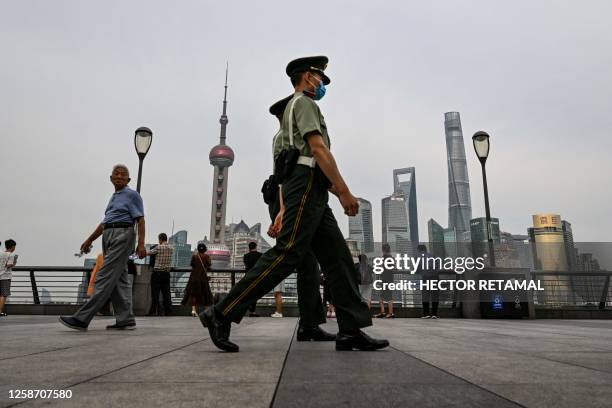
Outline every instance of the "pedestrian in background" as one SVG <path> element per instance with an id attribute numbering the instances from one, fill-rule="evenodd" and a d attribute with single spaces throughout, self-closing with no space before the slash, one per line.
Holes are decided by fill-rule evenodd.
<path id="1" fill-rule="evenodd" d="M 437 290 L 422 290 L 422 305 L 423 314 L 422 318 L 431 319 L 438 319 L 439 291 Z M 439 279 L 439 272 L 433 266 L 429 265 L 427 259 L 433 257 L 433 255 L 429 254 L 425 245 L 421 244 L 417 246 L 418 254 L 424 258 L 418 271 L 421 275 L 421 280 L 431 282 Z M 431 312 L 430 309 L 430 302 L 431 304 Z"/>
<path id="2" fill-rule="evenodd" d="M 129 188 L 128 184 L 130 180 L 128 168 L 124 165 L 119 164 L 114 166 L 110 178 L 115 190 L 107 206 L 103 220 L 81 246 L 81 253 L 89 253 L 93 242 L 102 235 L 102 251 L 104 255 L 103 265 L 97 273 L 92 297 L 72 316 L 59 316 L 60 322 L 70 328 L 83 331 L 87 330 L 89 324 L 99 310 L 103 307 L 107 300 L 111 298 L 116 319 L 116 323 L 105 327 L 110 330 L 117 330 L 134 329 L 136 325 L 130 302 L 131 298 L 131 289 L 128 278 L 127 263 L 129 256 L 133 253 L 136 239 L 135 222 L 138 229 L 138 238 L 137 253 L 139 258 L 143 259 L 146 255 L 144 244 L 145 230 L 144 209 L 142 199 L 139 193 Z"/>
<path id="3" fill-rule="evenodd" d="M 0 253 L 0 317 L 8 316 L 4 310 L 6 301 L 11 294 L 10 290 L 12 277 L 12 268 L 16 265 L 18 256 L 15 252 L 16 246 L 16 242 L 11 239 L 5 240 L 5 251 Z"/>
<path id="4" fill-rule="evenodd" d="M 377 318 L 395 318 L 393 307 L 393 291 L 389 290 L 387 285 L 394 282 L 393 269 L 391 268 L 384 268 L 381 278 L 383 284 L 387 283 L 386 284 L 383 289 L 379 291 L 380 295 L 380 313 L 374 316 Z M 383 258 L 390 258 L 392 257 L 390 245 L 387 243 L 382 244 Z M 386 301 L 388 305 L 388 313 L 385 313 L 384 302 Z"/>
<path id="5" fill-rule="evenodd" d="M 262 253 L 257 250 L 257 242 L 251 242 L 248 244 L 249 252 L 243 255 L 243 261 L 245 268 L 245 272 L 247 272 L 256 264 L 257 260 L 261 257 Z M 250 317 L 255 317 L 260 316 L 256 312 L 256 307 L 257 301 L 254 301 L 248 308 Z"/>
<path id="6" fill-rule="evenodd" d="M 284 281 L 282 281 L 274 288 L 273 292 L 275 301 L 275 311 L 271 316 L 271 317 L 276 318 L 282 318 L 283 316 L 283 312 L 282 293 L 284 290 Z"/>
<path id="7" fill-rule="evenodd" d="M 151 294 L 152 302 L 148 315 L 162 315 L 159 309 L 159 298 L 161 293 L 163 300 L 163 314 L 166 316 L 170 316 L 172 312 L 171 309 L 170 273 L 172 257 L 174 248 L 168 244 L 168 239 L 166 233 L 160 233 L 158 236 L 159 245 L 149 251 L 146 255 L 155 255 L 155 260 L 151 276 Z"/>
<path id="8" fill-rule="evenodd" d="M 207 248 L 204 243 L 199 243 L 197 247 L 197 252 L 192 256 L 190 265 L 192 269 L 181 304 L 184 305 L 189 304 L 192 308 L 191 316 L 198 317 L 197 305 L 203 309 L 213 304 L 213 296 L 209 284 L 210 278 L 207 273 L 211 267 L 211 258 L 206 254 Z"/>
<path id="9" fill-rule="evenodd" d="M 372 282 L 373 284 L 373 273 L 372 268 L 368 264 L 367 256 L 364 254 L 360 254 L 358 257 L 358 262 L 356 266 L 358 273 L 360 277 L 359 284 L 359 290 L 362 297 L 368 304 L 368 308 L 372 309 L 371 308 Z"/>

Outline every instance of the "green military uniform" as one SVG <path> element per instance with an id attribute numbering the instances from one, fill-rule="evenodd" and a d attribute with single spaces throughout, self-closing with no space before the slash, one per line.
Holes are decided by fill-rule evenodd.
<path id="1" fill-rule="evenodd" d="M 320 293 L 320 273 L 318 264 L 314 254 L 311 249 L 304 257 L 300 265 L 296 268 L 297 278 L 298 305 L 300 316 L 300 324 L 304 327 L 315 327 L 326 322 L 325 310 Z M 282 116 L 287 104 L 294 96 L 290 96 L 279 101 L 270 107 L 270 113 L 275 116 Z M 282 138 L 282 127 L 276 134 L 273 139 L 273 157 L 276 159 L 281 150 Z M 268 206 L 270 216 L 272 221 L 274 221 L 280 209 L 280 202 L 278 198 Z"/>
<path id="2" fill-rule="evenodd" d="M 327 272 L 329 287 L 333 299 L 340 332 L 349 332 L 372 325 L 368 306 L 362 299 L 358 291 L 352 257 L 328 203 L 328 193 L 326 184 L 312 166 L 314 161 L 305 137 L 316 132 L 322 135 L 325 143 L 329 146 L 330 142 L 325 122 L 318 106 L 311 98 L 300 93 L 295 93 L 283 115 L 281 140 L 283 146 L 289 146 L 293 140 L 294 146 L 299 149 L 301 157 L 298 163 L 312 161 L 310 164 L 298 164 L 292 172 L 282 183 L 282 191 L 285 208 L 282 227 L 275 246 L 261 256 L 256 264 L 231 290 L 225 298 L 214 306 L 216 311 L 233 322 L 240 322 L 249 305 L 266 294 L 301 265 L 310 250 L 314 253 L 323 270 Z M 324 81 L 329 84 L 329 79 L 324 75 Z M 298 60 L 288 66 L 287 73 L 291 76 L 289 67 Z M 315 70 L 314 66 L 302 70 Z"/>

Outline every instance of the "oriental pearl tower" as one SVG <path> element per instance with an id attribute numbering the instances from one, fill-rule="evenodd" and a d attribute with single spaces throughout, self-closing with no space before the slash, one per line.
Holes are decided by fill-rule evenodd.
<path id="1" fill-rule="evenodd" d="M 226 71 L 224 97 L 222 114 L 219 121 L 221 126 L 220 131 L 220 139 L 219 144 L 213 147 L 209 154 L 210 163 L 214 168 L 211 210 L 210 235 L 208 249 L 208 253 L 211 257 L 214 267 L 227 267 L 230 259 L 230 253 L 224 241 L 227 200 L 228 171 L 234 160 L 234 152 L 226 143 L 226 130 L 228 119 L 226 114 L 227 102 L 227 83 L 228 71 L 226 65 Z"/>

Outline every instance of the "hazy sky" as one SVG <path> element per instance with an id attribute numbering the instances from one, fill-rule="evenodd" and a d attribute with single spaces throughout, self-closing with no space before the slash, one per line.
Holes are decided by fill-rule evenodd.
<path id="1" fill-rule="evenodd" d="M 420 240 L 427 240 L 427 219 L 447 225 L 448 187 L 443 115 L 448 111 L 461 112 L 468 161 L 474 217 L 484 216 L 480 167 L 471 147 L 471 134 L 482 129 L 491 133 L 491 154 L 487 165 L 492 216 L 499 217 L 502 231 L 525 234 L 535 212 L 555 212 L 572 223 L 576 241 L 610 241 L 612 229 L 610 167 L 612 126 L 611 97 L 612 38 L 609 28 L 612 5 L 606 1 L 425 2 L 273 1 L 0 1 L 0 172 L 0 240 L 17 239 L 21 265 L 67 265 L 83 263 L 72 255 L 100 220 L 113 189 L 108 179 L 113 164 L 121 162 L 131 167 L 135 189 L 138 160 L 133 147 L 133 132 L 141 125 L 154 130 L 153 145 L 145 161 L 142 187 L 147 223 L 147 242 L 154 242 L 158 233 L 187 228 L 192 243 L 208 234 L 213 170 L 207 154 L 218 141 L 225 62 L 229 61 L 228 142 L 237 157 L 229 173 L 228 222 L 244 219 L 249 226 L 258 221 L 267 226 L 268 215 L 259 191 L 262 181 L 271 172 L 271 139 L 277 129 L 277 121 L 267 113 L 269 105 L 292 91 L 283 69 L 295 57 L 324 54 L 331 58 L 327 72 L 333 81 L 320 105 L 329 128 L 333 152 L 352 192 L 373 202 L 375 239 L 381 240 L 381 198 L 392 192 L 392 168 L 416 166 Z M 334 198 L 332 206 L 343 230 L 347 231 L 347 220 Z"/>

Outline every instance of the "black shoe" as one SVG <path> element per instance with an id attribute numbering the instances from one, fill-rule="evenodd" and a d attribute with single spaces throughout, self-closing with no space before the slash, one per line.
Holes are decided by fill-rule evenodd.
<path id="1" fill-rule="evenodd" d="M 360 330 L 359 330 L 353 334 L 339 333 L 336 338 L 336 351 L 349 351 L 355 349 L 366 351 L 371 351 L 387 347 L 390 343 L 385 339 L 374 339 L 369 336 Z"/>
<path id="2" fill-rule="evenodd" d="M 297 341 L 332 341 L 336 340 L 336 335 L 334 335 L 325 331 L 318 326 L 312 328 L 308 328 L 300 326 L 298 329 L 297 337 Z"/>
<path id="3" fill-rule="evenodd" d="M 227 352 L 239 352 L 239 346 L 229 340 L 231 326 L 231 322 L 222 320 L 217 314 L 213 306 L 209 306 L 204 312 L 198 314 L 202 325 L 208 329 L 211 339 L 216 347 Z"/>
<path id="4" fill-rule="evenodd" d="M 136 323 L 134 322 L 129 322 L 127 323 L 118 323 L 111 325 L 106 326 L 107 331 L 108 330 L 132 330 L 136 329 Z"/>
<path id="5" fill-rule="evenodd" d="M 69 328 L 81 331 L 87 331 L 88 325 L 85 323 L 77 319 L 70 316 L 60 316 L 59 319 L 60 323 Z"/>

